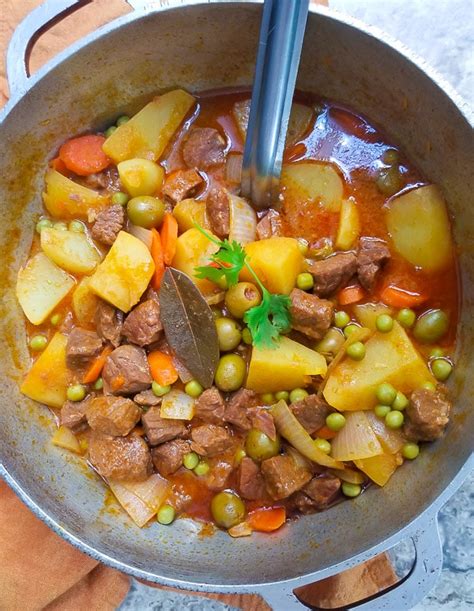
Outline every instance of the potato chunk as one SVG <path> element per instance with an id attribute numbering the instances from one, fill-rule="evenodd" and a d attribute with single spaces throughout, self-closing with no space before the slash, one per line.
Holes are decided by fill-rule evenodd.
<path id="1" fill-rule="evenodd" d="M 315 204 L 320 203 L 324 209 L 330 212 L 339 212 L 343 196 L 343 181 L 333 166 L 327 163 L 315 162 L 302 162 L 284 165 L 281 177 L 281 184 L 284 194 L 297 201 L 309 201 Z"/>
<path id="2" fill-rule="evenodd" d="M 216 285 L 208 280 L 195 277 L 195 268 L 209 264 L 211 260 L 211 255 L 218 251 L 218 246 L 209 240 L 196 228 L 192 228 L 178 237 L 176 248 L 176 252 L 172 264 L 172 266 L 190 276 L 193 281 L 203 294 L 207 295 L 216 291 Z"/>
<path id="3" fill-rule="evenodd" d="M 66 219 L 80 218 L 87 219 L 89 210 L 99 211 L 109 205 L 109 198 L 101 195 L 97 192 L 76 183 L 55 170 L 50 169 L 46 172 L 45 179 L 45 184 L 46 190 L 42 194 L 45 207 L 53 217 L 58 218 Z"/>
<path id="4" fill-rule="evenodd" d="M 66 400 L 66 394 L 69 376 L 66 364 L 66 351 L 67 337 L 58 332 L 53 337 L 45 349 L 34 363 L 27 375 L 20 388 L 21 392 L 33 400 L 40 402 L 52 407 L 60 408 Z"/>
<path id="5" fill-rule="evenodd" d="M 206 207 L 204 202 L 196 200 L 192 198 L 188 198 L 180 201 L 175 206 L 173 210 L 173 214 L 178 223 L 179 231 L 183 233 L 195 227 L 194 223 L 197 223 L 206 230 L 210 228 L 206 212 Z"/>
<path id="6" fill-rule="evenodd" d="M 95 294 L 107 301 L 124 312 L 128 312 L 140 299 L 147 287 L 155 269 L 154 263 L 149 250 L 143 242 L 125 231 L 121 231 L 115 241 L 104 260 L 97 268 L 90 280 L 89 287 Z"/>
<path id="7" fill-rule="evenodd" d="M 93 272 L 100 261 L 101 257 L 98 251 L 89 240 L 86 234 L 70 231 L 64 231 L 53 228 L 44 228 L 41 232 L 41 247 L 45 254 L 55 263 L 64 270 L 72 273 L 85 274 L 89 274 Z"/>
<path id="8" fill-rule="evenodd" d="M 348 250 L 352 247 L 359 236 L 360 230 L 360 221 L 357 206 L 353 198 L 348 198 L 350 199 L 343 200 L 341 205 L 339 225 L 335 244 L 337 249 L 344 250 Z"/>
<path id="9" fill-rule="evenodd" d="M 74 279 L 61 269 L 44 254 L 40 252 L 30 259 L 25 266 L 18 273 L 16 289 L 16 295 L 25 315 L 32 324 L 39 325 L 47 318 L 54 309 L 66 296 L 75 284 Z"/>
<path id="10" fill-rule="evenodd" d="M 95 320 L 95 314 L 99 300 L 97 296 L 91 291 L 89 286 L 90 282 L 90 277 L 84 277 L 76 287 L 72 295 L 72 306 L 75 317 L 80 324 L 93 324 Z"/>

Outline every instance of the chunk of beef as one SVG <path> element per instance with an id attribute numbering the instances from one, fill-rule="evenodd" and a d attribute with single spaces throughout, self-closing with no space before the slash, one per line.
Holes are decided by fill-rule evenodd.
<path id="1" fill-rule="evenodd" d="M 213 188 L 206 199 L 206 211 L 212 232 L 220 238 L 224 238 L 228 236 L 230 228 L 230 209 L 228 195 L 225 189 L 221 188 Z"/>
<path id="2" fill-rule="evenodd" d="M 324 426 L 326 417 L 328 413 L 328 405 L 322 398 L 315 394 L 312 394 L 292 404 L 290 408 L 295 416 L 308 433 L 312 434 Z"/>
<path id="3" fill-rule="evenodd" d="M 93 331 L 86 330 L 79 327 L 74 327 L 68 337 L 66 348 L 66 359 L 67 367 L 72 370 L 82 370 L 90 364 L 92 360 L 96 358 L 101 352 L 103 345 L 102 339 Z"/>
<path id="4" fill-rule="evenodd" d="M 222 490 L 225 486 L 228 479 L 233 470 L 233 465 L 229 461 L 219 459 L 212 465 L 208 475 L 207 474 L 206 483 L 207 487 L 212 490 Z"/>
<path id="5" fill-rule="evenodd" d="M 452 406 L 450 402 L 441 390 L 433 391 L 425 389 L 418 389 L 413 392 L 410 398 L 410 403 L 406 410 L 406 415 L 407 419 L 404 426 L 404 433 L 407 438 L 414 441 L 432 441 L 437 439 L 442 436 L 449 421 L 450 413 Z"/>
<path id="6" fill-rule="evenodd" d="M 87 427 L 86 411 L 89 404 L 94 395 L 90 395 L 81 401 L 66 401 L 62 407 L 60 413 L 60 424 L 69 428 L 74 432 L 78 432 Z"/>
<path id="7" fill-rule="evenodd" d="M 221 394 L 217 388 L 211 387 L 203 392 L 195 402 L 195 416 L 204 422 L 216 424 L 222 424 L 224 421 L 225 404 Z"/>
<path id="8" fill-rule="evenodd" d="M 176 355 L 172 355 L 173 364 L 178 374 L 179 378 L 183 384 L 186 384 L 194 378 L 194 377 Z"/>
<path id="9" fill-rule="evenodd" d="M 102 477 L 123 480 L 144 480 L 151 474 L 152 470 L 151 454 L 145 441 L 137 435 L 132 435 L 125 437 L 115 437 L 99 434 L 93 434 L 89 442 L 89 460 Z"/>
<path id="10" fill-rule="evenodd" d="M 361 237 L 359 244 L 359 251 L 357 259 L 357 271 L 360 284 L 367 290 L 370 291 L 374 288 L 375 281 L 378 273 L 391 257 L 389 249 L 384 241 L 370 237 Z"/>
<path id="11" fill-rule="evenodd" d="M 334 310 L 334 306 L 331 301 L 319 298 L 315 295 L 309 294 L 295 287 L 290 294 L 291 306 L 290 310 L 292 322 L 292 327 L 296 330 L 313 339 L 321 339 L 330 326 L 333 316 Z"/>
<path id="12" fill-rule="evenodd" d="M 163 194 L 165 195 L 175 203 L 179 202 L 194 195 L 199 187 L 203 185 L 204 181 L 200 174 L 194 169 L 190 169 L 188 170 L 178 170 L 169 175 L 166 179 L 162 189 Z"/>
<path id="13" fill-rule="evenodd" d="M 232 444 L 232 437 L 228 431 L 223 427 L 212 424 L 205 424 L 192 429 L 191 434 L 192 442 L 191 446 L 194 451 L 203 456 L 211 457 L 221 453 L 228 449 Z"/>
<path id="14" fill-rule="evenodd" d="M 143 347 L 159 340 L 162 334 L 163 328 L 160 317 L 160 308 L 157 302 L 151 299 L 147 299 L 135 307 L 128 315 L 123 326 L 122 333 L 129 342 Z"/>
<path id="15" fill-rule="evenodd" d="M 154 466 L 160 474 L 166 477 L 176 472 L 183 464 L 183 457 L 190 452 L 190 442 L 183 440 L 174 440 L 162 444 L 152 449 L 151 453 Z"/>
<path id="16" fill-rule="evenodd" d="M 237 487 L 240 494 L 245 500 L 255 500 L 264 498 L 266 495 L 265 483 L 261 473 L 260 468 L 250 457 L 244 457 L 241 462 L 237 474 Z"/>
<path id="17" fill-rule="evenodd" d="M 262 407 L 249 408 L 249 414 L 251 422 L 252 427 L 261 431 L 267 435 L 270 439 L 275 440 L 277 436 L 275 425 L 273 417 L 267 409 Z"/>
<path id="18" fill-rule="evenodd" d="M 267 491 L 273 499 L 278 500 L 289 497 L 290 495 L 299 490 L 311 479 L 311 475 L 310 471 L 305 469 L 301 466 L 297 465 L 291 457 L 286 455 L 277 455 L 262 462 L 261 469 Z"/>
<path id="19" fill-rule="evenodd" d="M 322 297 L 330 296 L 338 290 L 347 284 L 347 283 L 357 271 L 357 258 L 354 253 L 349 252 L 336 254 L 322 260 L 312 262 L 308 267 L 308 271 L 312 274 L 314 281 L 314 293 Z"/>
<path id="20" fill-rule="evenodd" d="M 107 357 L 102 374 L 105 393 L 117 395 L 137 393 L 150 387 L 152 380 L 145 352 L 144 350 L 132 345 L 122 345 L 117 348 Z"/>
<path id="21" fill-rule="evenodd" d="M 94 239 L 106 245 L 111 246 L 114 242 L 119 232 L 123 229 L 125 218 L 124 208 L 121 205 L 117 204 L 109 207 L 98 213 L 97 217 L 91 229 L 91 234 Z"/>
<path id="22" fill-rule="evenodd" d="M 184 161 L 189 168 L 202 169 L 206 169 L 224 162 L 226 155 L 226 142 L 216 129 L 212 128 L 204 128 L 194 127 L 191 131 L 183 146 L 182 152 Z"/>
<path id="23" fill-rule="evenodd" d="M 270 209 L 268 213 L 258 222 L 256 228 L 257 236 L 259 240 L 271 238 L 272 237 L 281 235 L 282 229 L 281 224 L 282 226 L 280 214 L 277 211 Z"/>
<path id="24" fill-rule="evenodd" d="M 89 426 L 95 431 L 106 435 L 115 436 L 126 436 L 140 419 L 142 413 L 140 409 L 131 399 L 120 397 L 102 395 L 92 399 L 87 407 L 86 415 Z"/>
<path id="25" fill-rule="evenodd" d="M 337 477 L 326 474 L 314 478 L 300 491 L 296 493 L 293 501 L 296 508 L 302 513 L 311 513 L 315 511 L 324 509 L 336 499 L 342 482 Z"/>
<path id="26" fill-rule="evenodd" d="M 162 401 L 162 398 L 155 395 L 151 389 L 149 389 L 136 394 L 133 398 L 134 402 L 141 406 L 148 406 L 148 407 L 160 405 Z"/>
<path id="27" fill-rule="evenodd" d="M 118 172 L 117 167 L 112 165 L 101 172 L 92 174 L 85 176 L 76 177 L 74 180 L 87 187 L 95 190 L 118 191 L 121 189 L 121 185 Z"/>
<path id="28" fill-rule="evenodd" d="M 225 421 L 231 424 L 241 431 L 248 431 L 252 426 L 250 419 L 250 415 L 247 410 L 258 405 L 258 396 L 254 391 L 242 388 L 231 395 L 226 405 L 224 417 Z"/>
<path id="29" fill-rule="evenodd" d="M 99 336 L 103 339 L 110 342 L 115 347 L 119 347 L 124 317 L 122 312 L 103 300 L 99 300 L 95 316 L 96 329 Z"/>
<path id="30" fill-rule="evenodd" d="M 168 419 L 161 418 L 160 413 L 160 409 L 157 405 L 149 409 L 146 413 L 142 415 L 142 423 L 150 445 L 154 446 L 172 440 L 176 438 L 185 436 L 187 431 L 185 423 L 182 420 Z"/>

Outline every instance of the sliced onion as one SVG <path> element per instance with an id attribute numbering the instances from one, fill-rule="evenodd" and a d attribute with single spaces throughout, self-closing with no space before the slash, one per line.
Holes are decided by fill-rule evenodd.
<path id="1" fill-rule="evenodd" d="M 240 184 L 241 182 L 243 155 L 241 154 L 230 154 L 227 158 L 225 169 L 225 173 L 226 181 L 231 183 Z"/>
<path id="2" fill-rule="evenodd" d="M 329 472 L 343 481 L 350 483 L 359 485 L 365 482 L 366 478 L 358 471 L 348 468 L 344 468 L 343 470 L 339 469 L 330 469 Z"/>
<path id="3" fill-rule="evenodd" d="M 228 529 L 228 534 L 234 538 L 249 536 L 252 534 L 252 529 L 247 522 L 242 522 Z"/>
<path id="4" fill-rule="evenodd" d="M 195 403 L 194 399 L 184 392 L 179 390 L 172 390 L 164 396 L 161 404 L 160 413 L 161 418 L 168 419 L 174 419 L 190 421 L 194 415 Z"/>
<path id="5" fill-rule="evenodd" d="M 336 460 L 343 461 L 353 461 L 359 459 L 369 458 L 383 453 L 383 449 L 377 438 L 364 411 L 355 411 L 357 412 L 347 413 L 345 426 L 340 430 L 332 441 L 332 455 Z"/>
<path id="6" fill-rule="evenodd" d="M 373 481 L 380 486 L 384 486 L 396 470 L 399 464 L 396 455 L 384 453 L 380 455 L 369 458 L 357 460 L 354 461 L 355 465 L 369 477 Z"/>
<path id="7" fill-rule="evenodd" d="M 66 426 L 62 425 L 55 432 L 52 438 L 52 443 L 57 446 L 79 454 L 83 452 L 80 444 L 78 440 L 72 431 Z"/>
<path id="8" fill-rule="evenodd" d="M 147 248 L 151 250 L 152 237 L 152 233 L 150 230 L 128 223 L 128 232 L 135 237 L 142 241 L 147 247 Z"/>
<path id="9" fill-rule="evenodd" d="M 210 295 L 205 295 L 204 297 L 208 305 L 215 305 L 222 302 L 224 300 L 225 296 L 225 292 L 223 291 L 219 291 L 218 293 L 208 294 Z"/>
<path id="10" fill-rule="evenodd" d="M 333 458 L 325 454 L 316 446 L 314 441 L 292 413 L 285 401 L 281 400 L 273 406 L 270 410 L 274 418 L 277 431 L 299 452 L 305 457 L 314 462 L 322 466 L 332 468 L 343 469 L 344 465 Z"/>
<path id="11" fill-rule="evenodd" d="M 390 454 L 394 454 L 400 451 L 405 442 L 400 430 L 389 429 L 385 424 L 383 420 L 379 418 L 371 411 L 367 411 L 366 415 L 375 434 L 383 447 L 384 451 Z"/>
<path id="12" fill-rule="evenodd" d="M 168 494 L 170 486 L 169 482 L 158 474 L 154 474 L 146 480 L 142 482 L 108 480 L 109 486 L 119 502 L 133 520 L 137 526 L 142 527 L 155 515 Z"/>
<path id="13" fill-rule="evenodd" d="M 243 245 L 255 241 L 256 237 L 257 218 L 254 210 L 244 199 L 229 193 L 230 219 L 229 241 L 234 240 Z"/>

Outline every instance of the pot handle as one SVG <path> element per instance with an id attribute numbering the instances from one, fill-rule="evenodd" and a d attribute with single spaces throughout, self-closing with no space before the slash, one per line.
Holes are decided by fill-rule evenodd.
<path id="1" fill-rule="evenodd" d="M 435 585 L 441 572 L 443 561 L 443 550 L 436 516 L 427 522 L 410 537 L 414 545 L 415 551 L 415 558 L 413 566 L 409 574 L 391 587 L 359 603 L 353 603 L 350 607 L 345 606 L 344 609 L 354 609 L 358 611 L 400 611 L 404 609 L 411 609 L 427 595 Z M 292 590 L 288 590 L 288 586 L 278 585 L 264 586 L 258 592 L 275 611 L 301 611 L 307 606 L 299 600 Z M 315 610 L 319 607 L 310 607 Z"/>

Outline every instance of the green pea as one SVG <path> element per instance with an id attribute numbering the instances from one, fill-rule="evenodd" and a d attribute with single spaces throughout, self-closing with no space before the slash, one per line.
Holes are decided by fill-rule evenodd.
<path id="1" fill-rule="evenodd" d="M 225 296 L 225 304 L 230 314 L 236 318 L 242 319 L 248 310 L 260 304 L 262 299 L 259 291 L 255 284 L 248 282 L 239 282 L 228 289 Z"/>
<path id="2" fill-rule="evenodd" d="M 435 309 L 427 312 L 419 317 L 416 322 L 413 333 L 415 338 L 422 343 L 434 343 L 443 337 L 446 333 L 448 329 L 449 323 L 448 317 L 445 312 L 439 309 Z"/>
<path id="3" fill-rule="evenodd" d="M 49 228 L 53 227 L 53 224 L 51 220 L 44 218 L 39 220 L 36 224 L 36 229 L 37 233 L 41 234 L 41 231 L 45 228 Z"/>
<path id="4" fill-rule="evenodd" d="M 54 314 L 50 317 L 50 321 L 51 325 L 56 326 L 58 326 L 61 321 L 61 315 L 57 313 L 55 314 Z"/>
<path id="5" fill-rule="evenodd" d="M 194 473 L 198 476 L 204 476 L 209 472 L 210 468 L 209 463 L 208 465 L 207 461 L 201 460 L 194 469 Z"/>
<path id="6" fill-rule="evenodd" d="M 348 482 L 343 482 L 341 487 L 342 493 L 346 496 L 350 498 L 354 498 L 360 495 L 362 490 L 361 486 L 357 484 L 353 484 Z"/>
<path id="7" fill-rule="evenodd" d="M 308 254 L 309 247 L 308 246 L 308 241 L 303 238 L 299 238 L 297 239 L 298 247 L 302 255 L 305 256 Z"/>
<path id="8" fill-rule="evenodd" d="M 183 456 L 183 464 L 186 469 L 193 470 L 198 465 L 199 461 L 199 457 L 197 453 L 193 452 L 190 452 Z"/>
<path id="9" fill-rule="evenodd" d="M 124 206 L 127 205 L 128 202 L 130 198 L 129 195 L 123 192 L 119 191 L 120 192 L 115 192 L 112 196 L 111 200 L 112 204 Z"/>
<path id="10" fill-rule="evenodd" d="M 218 388 L 224 392 L 230 392 L 238 390 L 243 384 L 246 372 L 246 364 L 243 358 L 236 354 L 228 354 L 221 357 L 218 364 L 215 375 L 215 383 Z"/>
<path id="11" fill-rule="evenodd" d="M 219 350 L 226 352 L 235 349 L 240 343 L 242 336 L 239 326 L 235 320 L 227 317 L 223 317 L 216 319 L 215 323 L 217 331 L 219 346 Z"/>
<path id="12" fill-rule="evenodd" d="M 157 520 L 160 524 L 164 525 L 168 525 L 172 523 L 175 519 L 176 515 L 176 510 L 170 505 L 166 504 L 161 506 L 157 513 Z"/>
<path id="13" fill-rule="evenodd" d="M 233 492 L 227 491 L 222 491 L 215 495 L 211 502 L 211 513 L 217 525 L 227 529 L 238 524 L 243 521 L 246 511 L 244 503 L 238 495 Z"/>
<path id="14" fill-rule="evenodd" d="M 439 358 L 444 356 L 444 351 L 443 349 L 439 347 L 435 347 L 430 351 L 429 356 L 431 358 Z"/>
<path id="15" fill-rule="evenodd" d="M 86 388 L 81 384 L 76 384 L 68 387 L 67 390 L 67 399 L 74 402 L 81 401 L 85 398 L 86 394 Z"/>
<path id="16" fill-rule="evenodd" d="M 84 224 L 80 221 L 76 220 L 72 220 L 69 224 L 69 230 L 73 232 L 79 233 L 83 233 L 85 232 L 85 228 Z"/>
<path id="17" fill-rule="evenodd" d="M 422 384 L 422 388 L 427 390 L 433 392 L 437 389 L 436 388 L 435 384 L 429 381 Z"/>
<path id="18" fill-rule="evenodd" d="M 406 397 L 404 393 L 398 391 L 394 400 L 392 404 L 392 409 L 395 410 L 402 411 L 408 406 L 409 402 L 408 398 Z"/>
<path id="19" fill-rule="evenodd" d="M 354 332 L 360 328 L 357 324 L 351 323 L 346 326 L 343 331 L 345 337 L 347 338 Z"/>
<path id="20" fill-rule="evenodd" d="M 449 361 L 443 358 L 438 358 L 433 360 L 431 364 L 431 369 L 434 376 L 438 381 L 444 381 L 448 379 L 452 372 L 453 367 Z"/>
<path id="21" fill-rule="evenodd" d="M 204 390 L 200 383 L 196 380 L 190 380 L 185 386 L 185 393 L 194 398 L 196 398 L 200 396 Z"/>
<path id="22" fill-rule="evenodd" d="M 340 430 L 345 426 L 346 422 L 346 418 L 341 414 L 337 412 L 335 412 L 328 415 L 325 420 L 327 427 L 331 430 L 336 432 Z"/>
<path id="23" fill-rule="evenodd" d="M 247 345 L 251 345 L 252 343 L 252 336 L 250 331 L 246 326 L 242 331 L 242 341 Z"/>
<path id="24" fill-rule="evenodd" d="M 126 115 L 123 115 L 118 118 L 116 122 L 117 127 L 118 127 L 125 124 L 126 123 L 130 120 L 130 117 Z"/>
<path id="25" fill-rule="evenodd" d="M 288 402 L 290 394 L 288 391 L 277 391 L 279 392 L 275 393 L 275 399 L 278 401 L 282 400 L 286 402 Z"/>
<path id="26" fill-rule="evenodd" d="M 290 403 L 294 403 L 299 401 L 309 396 L 309 394 L 305 389 L 299 388 L 295 388 L 297 389 L 294 389 L 290 392 L 289 397 Z"/>
<path id="27" fill-rule="evenodd" d="M 397 392 L 395 388 L 391 384 L 387 383 L 382 383 L 377 387 L 376 394 L 377 399 L 381 404 L 386 405 L 392 405 L 396 397 Z"/>
<path id="28" fill-rule="evenodd" d="M 307 291 L 313 288 L 314 284 L 314 280 L 312 275 L 308 272 L 304 272 L 297 275 L 296 281 L 296 285 L 298 289 L 302 290 Z"/>
<path id="29" fill-rule="evenodd" d="M 165 212 L 165 206 L 162 200 L 156 197 L 145 195 L 135 197 L 129 200 L 127 204 L 127 213 L 130 220 L 133 224 L 148 229 L 158 227 L 162 222 Z"/>
<path id="30" fill-rule="evenodd" d="M 331 444 L 327 440 L 320 438 L 316 438 L 314 441 L 315 446 L 322 452 L 325 454 L 329 454 L 331 451 Z"/>
<path id="31" fill-rule="evenodd" d="M 43 351 L 46 347 L 48 342 L 47 337 L 43 335 L 35 335 L 30 339 L 29 344 L 31 350 L 37 352 Z"/>
<path id="32" fill-rule="evenodd" d="M 378 405 L 374 407 L 374 412 L 376 416 L 382 419 L 383 418 L 391 411 L 391 407 L 387 405 Z"/>
<path id="33" fill-rule="evenodd" d="M 240 464 L 243 458 L 246 457 L 246 453 L 244 449 L 242 448 L 241 448 L 237 450 L 234 456 L 234 463 L 236 466 Z"/>
<path id="34" fill-rule="evenodd" d="M 275 403 L 275 396 L 271 393 L 265 393 L 261 395 L 261 399 L 264 405 L 271 405 Z"/>
<path id="35" fill-rule="evenodd" d="M 382 160 L 385 164 L 390 165 L 392 165 L 399 162 L 399 154 L 397 150 L 393 148 L 389 148 L 384 151 L 384 152 L 382 156 Z"/>
<path id="36" fill-rule="evenodd" d="M 393 319 L 390 315 L 386 314 L 380 314 L 376 319 L 376 327 L 379 332 L 385 333 L 390 332 L 393 328 Z"/>
<path id="37" fill-rule="evenodd" d="M 53 226 L 54 229 L 60 231 L 67 231 L 68 229 L 68 228 L 65 222 L 59 221 L 57 222 L 55 222 Z"/>
<path id="38" fill-rule="evenodd" d="M 116 131 L 117 127 L 115 125 L 111 125 L 105 132 L 105 137 L 108 138 Z"/>
<path id="39" fill-rule="evenodd" d="M 380 170 L 376 179 L 376 184 L 379 191 L 385 195 L 390 196 L 399 191 L 403 185 L 403 179 L 398 165 L 392 165 L 387 168 L 383 168 Z"/>
<path id="40" fill-rule="evenodd" d="M 349 345 L 346 350 L 346 353 L 351 359 L 359 361 L 365 357 L 366 350 L 365 346 L 362 342 L 358 341 Z"/>
<path id="41" fill-rule="evenodd" d="M 405 328 L 411 328 L 415 324 L 416 318 L 416 313 L 411 309 L 407 308 L 403 308 L 398 312 L 397 317 L 398 322 Z"/>
<path id="42" fill-rule="evenodd" d="M 392 429 L 396 429 L 401 428 L 404 422 L 404 416 L 402 412 L 397 410 L 392 410 L 387 414 L 385 418 L 385 422 L 386 426 Z"/>
<path id="43" fill-rule="evenodd" d="M 412 460 L 416 458 L 419 454 L 420 450 L 419 446 L 415 443 L 407 443 L 403 445 L 402 450 L 402 456 L 407 459 Z"/>
<path id="44" fill-rule="evenodd" d="M 101 377 L 99 377 L 93 385 L 93 389 L 95 390 L 99 390 L 103 389 L 103 378 Z"/>
<path id="45" fill-rule="evenodd" d="M 247 434 L 245 442 L 245 450 L 247 455 L 251 458 L 259 462 L 270 458 L 280 453 L 280 440 L 278 436 L 274 441 L 262 431 L 258 429 L 251 429 Z"/>
<path id="46" fill-rule="evenodd" d="M 334 315 L 335 326 L 339 328 L 344 328 L 350 321 L 350 317 L 348 313 L 344 311 L 337 311 Z"/>
<path id="47" fill-rule="evenodd" d="M 159 384 L 155 381 L 153 381 L 152 384 L 152 391 L 157 397 L 161 397 L 170 392 L 171 388 L 169 385 L 163 386 Z"/>

